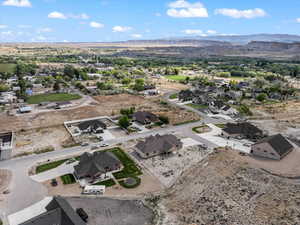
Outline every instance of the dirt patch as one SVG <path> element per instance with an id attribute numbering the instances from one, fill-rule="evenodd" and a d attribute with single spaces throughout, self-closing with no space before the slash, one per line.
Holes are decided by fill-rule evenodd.
<path id="1" fill-rule="evenodd" d="M 59 126 L 45 128 L 31 129 L 32 130 L 21 131 L 16 133 L 15 147 L 13 151 L 13 155 L 15 155 L 26 152 L 32 152 L 32 151 L 44 149 L 48 147 L 52 147 L 55 149 L 60 149 L 62 145 L 66 143 L 67 141 L 70 145 L 71 143 L 70 138 L 71 138 L 69 134 L 63 126 Z"/>
<path id="2" fill-rule="evenodd" d="M 246 157 L 241 156 L 236 152 L 229 150 L 217 151 L 211 155 L 201 164 L 186 171 L 171 190 L 167 191 L 166 195 L 160 203 L 164 209 L 165 214 L 163 224 L 185 225 L 188 224 L 208 224 L 212 225 L 227 224 L 251 225 L 262 224 L 300 224 L 300 219 L 298 216 L 300 212 L 298 205 L 300 196 L 300 185 L 290 180 L 273 176 L 259 169 L 255 168 L 254 164 L 247 163 Z"/>
<path id="3" fill-rule="evenodd" d="M 11 178 L 12 175 L 10 171 L 6 170 L 0 170 L 0 195 L 2 198 L 1 194 L 2 195 L 4 191 L 6 191 L 9 185 Z"/>

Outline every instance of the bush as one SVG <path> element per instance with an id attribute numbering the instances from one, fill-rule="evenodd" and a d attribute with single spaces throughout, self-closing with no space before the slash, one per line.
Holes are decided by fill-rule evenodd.
<path id="1" fill-rule="evenodd" d="M 159 120 L 163 123 L 165 124 L 169 124 L 169 118 L 166 116 L 159 116 Z"/>
<path id="2" fill-rule="evenodd" d="M 116 184 L 114 180 L 112 179 L 108 179 L 110 180 L 106 180 L 104 181 L 98 182 L 92 185 L 103 185 L 107 187 L 110 187 L 115 185 Z"/>

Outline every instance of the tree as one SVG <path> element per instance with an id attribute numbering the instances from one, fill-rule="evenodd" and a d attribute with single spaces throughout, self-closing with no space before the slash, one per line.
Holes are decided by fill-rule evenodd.
<path id="1" fill-rule="evenodd" d="M 119 126 L 125 129 L 127 129 L 130 125 L 130 121 L 127 115 L 125 115 L 121 117 L 118 122 Z"/>
<path id="2" fill-rule="evenodd" d="M 169 124 L 169 118 L 166 116 L 159 116 L 159 120 L 163 123 L 165 124 Z"/>
<path id="3" fill-rule="evenodd" d="M 256 98 L 258 101 L 262 102 L 266 100 L 267 99 L 267 95 L 264 93 L 259 94 Z"/>
<path id="4" fill-rule="evenodd" d="M 56 81 L 53 86 L 53 90 L 55 91 L 59 91 L 60 89 L 60 83 L 57 81 Z"/>
<path id="5" fill-rule="evenodd" d="M 139 78 L 141 79 L 137 79 L 135 80 L 135 84 L 133 88 L 133 89 L 137 91 L 143 91 L 144 89 L 144 79 Z"/>

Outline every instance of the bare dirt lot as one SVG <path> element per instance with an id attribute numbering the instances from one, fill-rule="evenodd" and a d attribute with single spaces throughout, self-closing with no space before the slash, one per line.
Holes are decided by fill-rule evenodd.
<path id="1" fill-rule="evenodd" d="M 163 219 L 162 224 L 183 225 L 191 224 L 228 225 L 246 225 L 269 224 L 279 225 L 300 224 L 299 212 L 300 185 L 298 180 L 286 179 L 271 175 L 259 169 L 254 165 L 247 162 L 246 157 L 241 156 L 236 152 L 229 150 L 220 150 L 210 155 L 203 163 L 196 166 L 185 172 L 172 189 L 167 192 L 160 204 L 165 213 Z"/>
<path id="2" fill-rule="evenodd" d="M 150 225 L 154 219 L 154 215 L 152 211 L 144 205 L 142 201 L 138 200 L 123 200 L 104 198 L 66 198 L 73 208 L 83 208 L 87 213 L 89 217 L 88 225 L 143 225 Z"/>
<path id="3" fill-rule="evenodd" d="M 58 149 L 62 147 L 62 144 L 67 142 L 71 137 L 64 127 L 61 125 L 62 126 L 58 126 L 46 128 L 42 128 L 23 131 L 17 132 L 16 134 L 15 147 L 13 151 L 13 155 L 16 155 L 25 152 L 30 152 L 47 148 L 48 147 L 53 147 L 54 149 Z"/>

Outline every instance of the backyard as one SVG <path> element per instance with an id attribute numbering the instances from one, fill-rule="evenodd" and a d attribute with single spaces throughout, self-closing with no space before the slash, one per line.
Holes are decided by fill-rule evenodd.
<path id="1" fill-rule="evenodd" d="M 51 93 L 49 94 L 43 94 L 35 95 L 28 97 L 27 102 L 30 104 L 39 104 L 42 102 L 58 102 L 67 101 L 76 100 L 81 98 L 81 96 L 77 94 L 59 93 Z"/>

